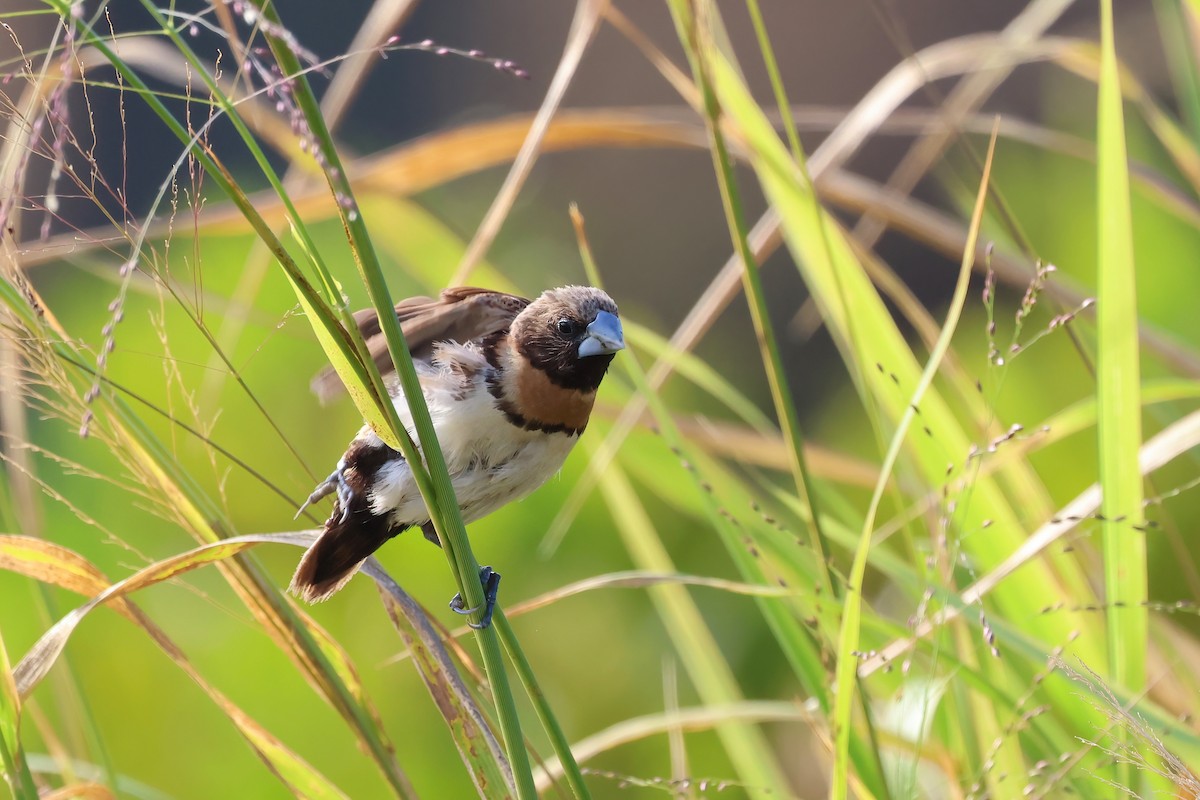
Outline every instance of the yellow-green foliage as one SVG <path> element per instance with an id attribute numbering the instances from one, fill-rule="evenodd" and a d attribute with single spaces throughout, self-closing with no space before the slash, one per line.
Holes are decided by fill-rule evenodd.
<path id="1" fill-rule="evenodd" d="M 681 113 L 604 108 L 541 114 L 460 124 L 371 156 L 353 156 L 311 89 L 327 65 L 313 64 L 280 7 L 220 3 L 199 16 L 142 0 L 143 40 L 92 9 L 50 0 L 32 16 L 62 21 L 58 34 L 5 56 L 0 157 L 0 456 L 0 767 L 13 797 L 629 797 L 1045 797 L 1198 792 L 1187 765 L 1198 764 L 1195 547 L 1200 337 L 1195 311 L 1200 235 L 1200 113 L 1193 42 L 1197 3 L 1154 3 L 1176 95 L 1167 102 L 1124 65 L 1111 0 L 1097 8 L 1098 43 L 1045 35 L 1067 4 L 1032 1 L 1001 35 L 941 42 L 903 60 L 811 150 L 796 132 L 823 116 L 788 107 L 810 76 L 783 73 L 776 53 L 792 40 L 769 5 L 666 0 L 662 41 L 648 41 L 615 6 L 580 0 L 558 78 L 568 81 L 597 29 L 627 37 L 678 93 Z M 647 265 L 609 264 L 577 212 L 548 205 L 538 212 L 564 224 L 519 234 L 562 238 L 520 265 L 484 256 L 493 232 L 471 239 L 427 207 L 450 182 L 511 163 L 516 187 L 532 155 L 609 148 L 690 150 L 711 196 L 680 199 L 671 213 L 721 206 L 729 247 L 675 278 L 692 311 L 672 329 L 650 296 L 619 296 L 630 346 L 615 362 L 586 435 L 558 481 L 473 526 L 468 542 L 425 414 L 414 410 L 425 467 L 416 471 L 446 551 L 406 534 L 330 603 L 301 608 L 281 591 L 323 511 L 291 517 L 363 419 L 419 463 L 349 313 L 461 281 L 530 294 L 567 280 L 635 286 Z M 88 116 L 64 117 L 68 100 L 105 114 L 147 109 L 182 154 L 147 216 L 103 226 L 39 238 L 42 163 L 58 164 L 58 190 L 112 214 L 120 175 L 87 175 Z M 945 101 L 889 189 L 849 170 L 854 154 L 886 126 L 912 124 L 898 107 L 927 89 Z M 979 113 L 1013 69 L 1037 60 L 1045 126 Z M 960 267 L 909 288 L 876 247 L 881 223 Z M 505 574 L 495 626 L 472 634 L 443 605 L 455 590 L 477 605 L 479 560 Z M 816 319 L 841 369 L 797 369 L 779 343 Z M 250 54 L 269 69 L 240 84 L 188 35 L 200 23 L 226 38 L 225 60 Z M 349 396 L 322 409 L 307 389 L 312 375 L 333 362 Z M 806 295 L 775 297 L 763 263 L 778 254 Z M 926 173 L 944 190 L 949 209 L 934 210 L 909 192 Z M 415 381 L 399 326 L 386 326 L 401 382 Z M 382 47 L 489 60 L 489 55 L 390 41 Z M 502 192 L 489 219 L 504 219 L 511 197 Z M 773 99 L 750 88 L 761 68 Z M 877 8 L 902 30 L 903 8 Z M 184 78 L 150 70 L 168 59 Z"/>

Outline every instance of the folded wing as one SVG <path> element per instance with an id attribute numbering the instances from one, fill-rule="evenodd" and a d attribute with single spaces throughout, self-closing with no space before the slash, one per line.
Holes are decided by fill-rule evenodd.
<path id="1" fill-rule="evenodd" d="M 435 343 L 450 340 L 463 343 L 506 330 L 517 315 L 531 301 L 518 296 L 475 287 L 455 287 L 443 291 L 439 298 L 415 297 L 402 300 L 394 307 L 414 360 L 429 360 Z M 373 308 L 355 312 L 354 318 L 375 364 L 385 376 L 392 371 L 392 363 L 378 317 Z M 339 376 L 328 366 L 313 379 L 311 387 L 321 402 L 326 403 L 337 397 L 344 389 Z"/>

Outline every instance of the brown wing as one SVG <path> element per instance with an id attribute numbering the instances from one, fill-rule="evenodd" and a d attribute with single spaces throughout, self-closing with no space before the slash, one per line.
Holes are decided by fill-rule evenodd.
<path id="1" fill-rule="evenodd" d="M 436 342 L 451 340 L 464 343 L 508 328 L 512 321 L 530 301 L 518 296 L 475 287 L 455 287 L 443 291 L 437 300 L 422 296 L 405 299 L 396 304 L 395 309 L 414 360 L 429 360 Z M 376 365 L 384 375 L 392 371 L 392 363 L 375 309 L 365 309 L 355 313 L 354 318 Z M 338 395 L 344 388 L 339 377 L 332 368 L 327 367 L 314 378 L 311 385 L 314 392 L 322 403 L 326 403 Z"/>

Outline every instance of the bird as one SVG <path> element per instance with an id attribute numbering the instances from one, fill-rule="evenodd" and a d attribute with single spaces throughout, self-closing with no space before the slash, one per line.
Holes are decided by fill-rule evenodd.
<path id="1" fill-rule="evenodd" d="M 444 290 L 437 299 L 414 297 L 400 301 L 395 307 L 445 459 L 464 523 L 471 523 L 528 494 L 558 472 L 588 423 L 597 391 L 616 353 L 626 346 L 617 304 L 602 290 L 584 285 L 549 289 L 533 300 L 485 288 L 457 287 Z M 303 555 L 288 589 L 310 604 L 325 600 L 341 589 L 379 547 L 408 528 L 419 528 L 430 542 L 441 545 L 406 458 L 364 423 L 329 476 L 316 487 L 297 513 L 333 494 L 333 510 L 317 539 Z M 369 308 L 353 316 L 376 365 L 385 373 L 393 366 L 376 312 Z M 488 566 L 479 571 L 486 602 L 477 629 L 490 625 L 501 575 Z M 412 416 L 395 373 L 389 376 L 388 389 L 401 421 L 415 438 Z M 328 367 L 311 383 L 317 397 L 326 402 L 343 388 L 337 374 Z M 465 607 L 457 594 L 450 607 L 460 615 L 482 610 Z"/>

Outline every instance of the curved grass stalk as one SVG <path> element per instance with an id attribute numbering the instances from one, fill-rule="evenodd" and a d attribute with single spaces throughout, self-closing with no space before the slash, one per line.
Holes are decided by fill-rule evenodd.
<path id="1" fill-rule="evenodd" d="M 302 617 L 279 597 L 278 591 L 254 566 L 244 561 L 222 566 L 232 586 L 265 629 L 299 665 L 304 673 L 349 723 L 378 764 L 397 796 L 410 796 L 411 788 L 365 706 L 349 689 L 312 638 Z M 133 70 L 125 64 L 86 20 L 72 17 L 70 5 L 55 0 L 54 7 L 80 30 L 82 40 L 106 56 L 127 84 L 145 92 L 146 103 L 182 142 L 239 208 L 281 263 L 331 359 L 344 370 L 362 372 L 362 360 L 331 309 L 302 274 L 286 250 L 217 160 L 176 120 Z M 210 508 L 203 494 L 162 448 L 138 418 L 116 398 L 106 403 L 113 415 L 111 421 L 129 450 L 128 457 L 145 473 L 148 482 L 169 497 L 185 528 L 202 542 L 222 538 L 219 510 Z M 32 315 L 20 291 L 4 281 L 5 302 L 30 328 L 40 330 L 43 322 Z M 369 416 L 378 416 L 378 404 L 366 395 L 358 398 Z M 250 147 L 271 176 L 266 159 L 250 138 Z M 70 356 L 64 345 L 59 345 L 55 351 Z M 239 121 L 236 115 L 230 116 L 236 126 Z M 180 49 L 187 55 L 186 45 Z"/>
<path id="2" fill-rule="evenodd" d="M 982 218 L 987 186 L 996 139 L 993 133 L 972 219 L 971 234 L 962 262 L 949 312 L 941 333 L 911 397 L 909 408 L 901 418 L 881 468 L 880 477 L 866 514 L 861 537 L 849 575 L 849 584 L 837 654 L 837 694 L 833 724 L 835 732 L 835 761 L 831 795 L 832 800 L 844 800 L 848 797 L 850 737 L 852 726 L 851 714 L 857 670 L 857 660 L 854 655 L 859 646 L 863 584 L 876 515 L 890 476 L 899 457 L 906 434 L 924 394 L 932 382 L 943 355 L 947 350 L 965 304 L 975 249 L 974 244 Z"/>
<path id="3" fill-rule="evenodd" d="M 716 649 L 709 631 L 699 619 L 689 597 L 678 586 L 664 585 L 652 595 L 694 684 L 708 703 L 739 702 L 741 693 L 726 664 L 707 654 Z M 830 703 L 819 653 L 798 619 L 799 613 L 765 598 L 756 598 L 761 612 L 802 685 L 826 711 Z M 623 474 L 600 478 L 611 507 L 626 535 L 626 545 L 636 562 L 651 570 L 674 569 L 669 558 Z M 744 781 L 779 793 L 784 783 L 777 764 L 764 754 L 759 731 L 745 725 L 728 725 L 717 731 Z M 694 465 L 702 462 L 681 437 L 632 351 L 621 361 L 626 373 L 655 416 L 664 439 L 674 451 Z M 706 518 L 719 535 L 743 576 L 766 582 L 766 577 L 704 486 L 697 470 L 691 477 L 699 484 Z M 573 205 L 571 213 L 585 268 L 593 285 L 602 284 L 585 234 L 582 216 Z M 887 792 L 880 775 L 865 761 L 860 761 L 867 795 L 880 795 Z M 828 571 L 828 564 L 821 560 L 812 571 L 817 575 Z M 858 749 L 855 754 L 867 758 L 867 754 Z M 803 614 L 813 613 L 809 607 L 803 607 Z"/>
<path id="4" fill-rule="evenodd" d="M 837 597 L 838 590 L 827 569 L 829 546 L 820 527 L 820 516 L 815 509 L 816 497 L 803 454 L 803 440 L 796 409 L 786 377 L 768 310 L 755 257 L 749 243 L 749 232 L 733 172 L 732 161 L 721 127 L 721 110 L 708 78 L 704 64 L 706 47 L 700 41 L 699 25 L 688 6 L 687 0 L 673 0 L 671 7 L 680 36 L 693 67 L 694 78 L 702 93 L 714 164 L 733 247 L 741 260 L 743 285 L 778 421 L 788 450 L 791 472 L 798 494 L 807 505 L 814 506 L 810 541 L 821 567 L 822 588 L 831 597 Z"/>
<path id="5" fill-rule="evenodd" d="M 334 143 L 295 52 L 286 40 L 267 34 L 272 50 L 284 74 L 295 75 L 292 94 L 304 115 L 314 141 L 324 160 L 331 190 L 339 200 L 339 210 L 359 273 L 375 308 L 420 442 L 419 450 L 397 418 L 392 402 L 387 402 L 392 433 L 411 468 L 459 587 L 459 593 L 470 608 L 483 609 L 484 599 L 479 579 L 479 565 L 471 550 L 447 468 L 404 336 L 393 310 L 393 302 L 365 224 Z M 476 631 L 493 694 L 517 794 L 523 800 L 534 800 L 536 793 L 515 704 L 511 693 L 496 631 L 489 627 Z M 279 21 L 273 5 L 262 4 L 260 11 L 277 26 Z M 377 372 L 368 358 L 366 365 L 373 381 Z"/>

